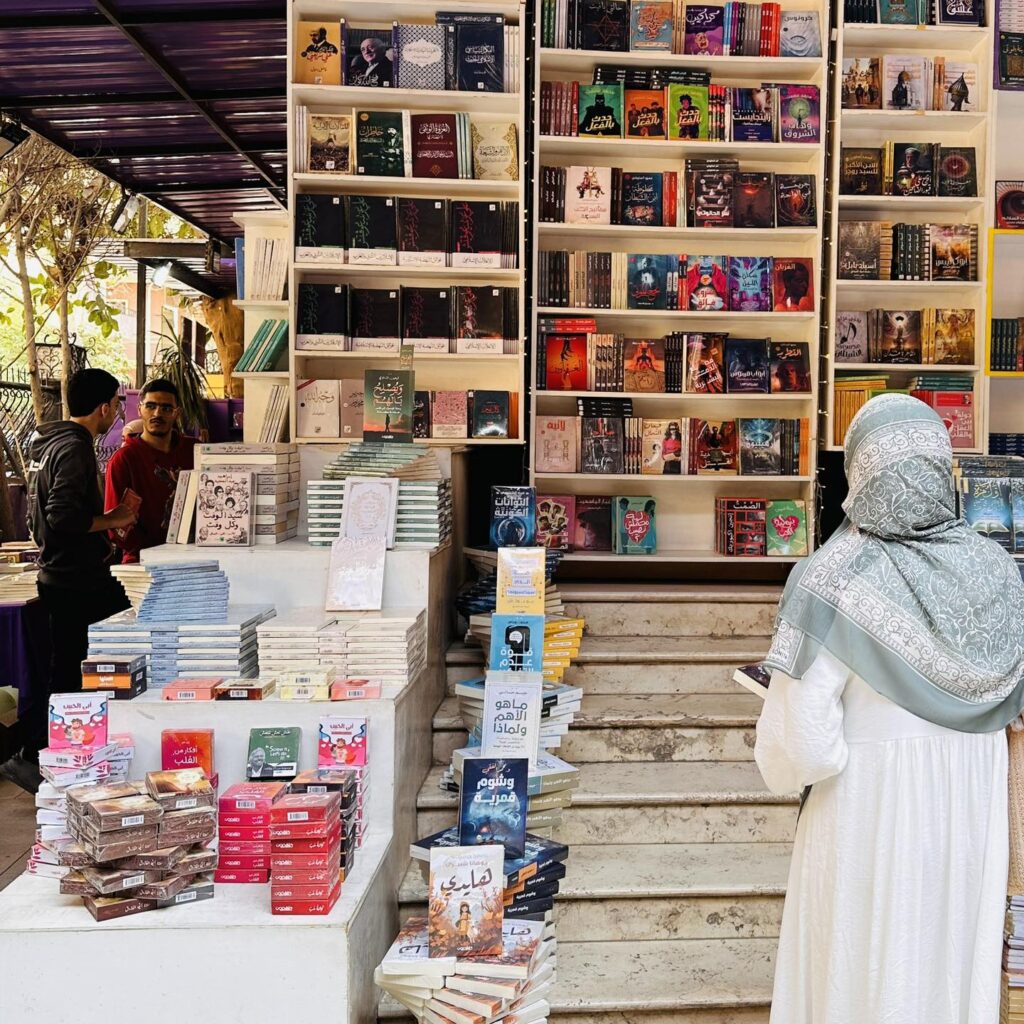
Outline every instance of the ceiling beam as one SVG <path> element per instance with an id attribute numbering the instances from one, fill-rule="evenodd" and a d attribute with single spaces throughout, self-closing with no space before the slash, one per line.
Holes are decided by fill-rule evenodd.
<path id="1" fill-rule="evenodd" d="M 183 160 L 200 159 L 210 156 L 236 155 L 246 157 L 248 153 L 286 153 L 286 148 L 278 143 L 263 146 L 247 144 L 246 150 L 242 152 L 235 146 L 224 143 L 208 142 L 196 143 L 191 147 L 181 143 L 173 144 L 162 144 L 155 140 L 153 142 L 134 145 L 95 145 L 90 142 L 62 143 L 63 148 L 69 149 L 77 158 L 85 162 L 155 158 L 179 158 Z M 247 170 L 249 177 L 255 176 L 256 172 Z M 261 181 L 265 181 L 263 175 L 259 175 Z"/>
<path id="2" fill-rule="evenodd" d="M 111 106 L 131 106 L 164 105 L 183 101 L 181 95 L 175 92 L 125 94 L 121 92 L 114 93 L 4 97 L 1 104 L 4 110 L 68 108 Z M 279 99 L 283 101 L 286 96 L 284 84 L 280 87 L 256 87 L 233 89 L 197 91 L 192 94 L 196 102 L 204 104 L 221 102 L 256 101 Z"/>
<path id="3" fill-rule="evenodd" d="M 160 73 L 172 88 L 200 114 L 221 138 L 256 169 L 271 189 L 281 191 L 283 184 L 277 172 L 263 157 L 249 151 L 234 132 L 219 116 L 193 97 L 186 83 L 170 64 L 150 48 L 137 29 L 122 24 L 117 14 L 105 0 L 93 0 L 94 7 L 127 39 L 132 43 L 143 58 Z"/>
<path id="4" fill-rule="evenodd" d="M 279 11 L 265 9 L 251 11 L 238 6 L 218 7 L 214 2 L 207 6 L 191 10 L 184 16 L 179 12 L 137 12 L 125 16 L 119 23 L 128 28 L 146 28 L 170 25 L 179 26 L 183 21 L 209 23 L 219 22 L 224 23 L 281 22 L 283 27 L 285 17 L 284 4 Z M 0 29 L 20 29 L 96 27 L 109 23 L 99 11 L 94 13 L 40 14 L 30 13 L 0 16 Z"/>
<path id="5" fill-rule="evenodd" d="M 217 300 L 227 294 L 226 289 L 212 280 L 192 270 L 186 265 L 172 259 L 171 277 L 195 291 Z M 166 259 L 160 259 L 145 258 L 137 260 L 151 270 L 169 261 Z"/>

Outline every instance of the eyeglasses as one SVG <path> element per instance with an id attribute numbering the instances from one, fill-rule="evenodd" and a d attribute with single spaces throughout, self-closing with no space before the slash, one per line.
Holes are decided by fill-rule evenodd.
<path id="1" fill-rule="evenodd" d="M 177 407 L 176 405 L 167 403 L 159 403 L 148 401 L 141 404 L 141 408 L 147 412 L 152 413 L 158 411 L 166 415 L 173 413 Z"/>

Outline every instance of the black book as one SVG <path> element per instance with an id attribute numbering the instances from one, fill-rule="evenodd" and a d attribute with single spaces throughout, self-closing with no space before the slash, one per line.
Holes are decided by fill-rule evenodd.
<path id="1" fill-rule="evenodd" d="M 344 84 L 349 86 L 386 88 L 392 86 L 394 81 L 394 49 L 391 29 L 375 28 L 360 28 L 346 24 L 343 19 L 342 24 L 344 51 Z"/>
<path id="2" fill-rule="evenodd" d="M 845 147 L 841 150 L 840 161 L 840 193 L 844 195 L 882 195 L 882 150 L 878 148 Z"/>
<path id="3" fill-rule="evenodd" d="M 405 175 L 405 154 L 403 128 L 403 115 L 401 111 L 377 111 L 357 111 L 355 115 L 356 137 L 356 166 L 358 174 L 401 177 Z"/>
<path id="4" fill-rule="evenodd" d="M 628 51 L 630 31 L 630 0 L 579 0 L 579 32 L 580 48 L 587 50 L 618 52 Z"/>
<path id="5" fill-rule="evenodd" d="M 584 417 L 581 423 L 581 472 L 596 474 L 622 474 L 624 465 L 624 431 L 622 419 L 600 417 L 594 418 Z"/>
<path id="6" fill-rule="evenodd" d="M 775 226 L 774 175 L 770 172 L 741 172 L 734 175 L 732 204 L 733 210 L 733 226 L 745 228 L 770 228 Z"/>
<path id="7" fill-rule="evenodd" d="M 447 262 L 449 201 L 425 198 L 404 198 L 398 198 L 398 264 L 405 266 L 445 266 Z"/>
<path id="8" fill-rule="evenodd" d="M 400 339 L 400 308 L 399 293 L 397 289 L 380 289 L 352 287 L 350 291 L 351 295 L 350 324 L 353 339 Z M 354 344 L 352 349 L 359 350 L 358 345 Z"/>
<path id="9" fill-rule="evenodd" d="M 297 349 L 324 348 L 343 348 L 349 335 L 348 325 L 349 303 L 348 286 L 344 284 L 300 283 L 297 290 L 296 345 Z"/>
<path id="10" fill-rule="evenodd" d="M 490 286 L 459 286 L 456 290 L 457 321 L 456 326 L 457 351 L 477 352 L 496 350 L 493 354 L 500 354 L 500 348 L 492 343 L 505 337 L 505 288 Z M 479 345 L 483 341 L 493 342 L 488 346 Z M 476 341 L 477 345 L 458 343 Z"/>
<path id="11" fill-rule="evenodd" d="M 348 262 L 357 265 L 394 265 L 397 261 L 397 247 L 398 239 L 395 198 L 388 196 L 351 195 L 347 197 L 348 251 Z"/>
<path id="12" fill-rule="evenodd" d="M 345 214 L 344 197 L 318 194 L 300 194 L 296 196 L 295 217 L 295 257 L 297 261 L 326 261 L 344 263 L 345 231 Z"/>
<path id="13" fill-rule="evenodd" d="M 892 172 L 892 195 L 897 196 L 929 196 L 936 195 L 935 158 L 938 148 L 936 144 L 917 142 L 893 143 Z"/>
<path id="14" fill-rule="evenodd" d="M 978 193 L 977 178 L 976 152 L 974 147 L 952 147 L 940 146 L 938 160 L 938 195 L 950 197 L 976 197 Z"/>
<path id="15" fill-rule="evenodd" d="M 805 174 L 775 174 L 776 200 L 776 227 L 802 227 L 815 226 L 817 220 L 815 179 L 813 175 Z"/>
<path id="16" fill-rule="evenodd" d="M 856 280 L 875 280 L 879 278 L 881 266 L 881 226 L 880 222 L 848 221 L 839 221 L 837 275 L 839 279 Z"/>
<path id="17" fill-rule="evenodd" d="M 413 438 L 430 438 L 430 391 L 415 391 L 413 407 Z"/>
<path id="18" fill-rule="evenodd" d="M 501 267 L 501 247 L 502 205 L 497 202 L 459 200 L 451 203 L 450 238 L 450 251 L 452 255 L 452 265 L 458 267 Z"/>
<path id="19" fill-rule="evenodd" d="M 768 339 L 749 339 L 726 337 L 725 345 L 726 392 L 731 393 L 766 393 L 770 392 Z"/>
<path id="20" fill-rule="evenodd" d="M 468 392 L 471 437 L 478 438 L 492 437 L 497 438 L 507 438 L 509 434 L 509 422 L 510 400 L 509 391 L 500 391 L 475 390 Z"/>
<path id="21" fill-rule="evenodd" d="M 452 289 L 435 287 L 403 287 L 401 289 L 402 335 L 403 342 L 413 343 L 415 351 L 445 353 L 450 350 Z"/>
<path id="22" fill-rule="evenodd" d="M 502 22 L 485 24 L 460 23 L 456 29 L 456 40 L 455 69 L 457 88 L 464 91 L 481 92 L 504 92 L 504 26 Z"/>

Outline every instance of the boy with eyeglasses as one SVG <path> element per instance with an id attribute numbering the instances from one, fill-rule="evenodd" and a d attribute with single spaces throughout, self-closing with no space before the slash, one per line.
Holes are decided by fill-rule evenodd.
<path id="1" fill-rule="evenodd" d="M 140 392 L 139 411 L 142 429 L 140 434 L 127 436 L 123 445 L 109 460 L 106 476 L 106 507 L 112 507 L 120 503 L 125 492 L 130 489 L 142 499 L 137 522 L 127 530 L 110 536 L 122 551 L 123 563 L 138 563 L 141 549 L 164 544 L 179 472 L 193 469 L 196 439 L 181 434 L 177 427 L 181 412 L 177 388 L 170 380 L 159 378 L 147 382 Z"/>

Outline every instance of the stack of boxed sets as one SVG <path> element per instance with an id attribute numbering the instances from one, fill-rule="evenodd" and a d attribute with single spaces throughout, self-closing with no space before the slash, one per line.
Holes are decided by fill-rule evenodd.
<path id="1" fill-rule="evenodd" d="M 146 691 L 147 687 L 146 662 L 145 654 L 117 656 L 108 658 L 100 657 L 88 658 L 81 663 L 82 679 L 82 688 L 86 691 L 109 691 L 118 699 L 131 699 Z"/>
<path id="2" fill-rule="evenodd" d="M 341 868 L 340 877 L 342 882 L 352 870 L 356 848 L 361 845 L 362 833 L 362 805 L 360 800 L 359 783 L 360 777 L 357 769 L 350 767 L 328 766 L 300 772 L 290 786 L 290 793 L 322 794 L 336 791 L 340 796 L 339 815 L 342 834 Z"/>
<path id="3" fill-rule="evenodd" d="M 354 717 L 330 715 L 321 718 L 319 723 L 318 768 L 337 768 L 346 770 L 354 780 L 354 803 L 352 828 L 355 845 L 361 847 L 364 828 L 364 809 L 369 782 L 368 739 L 368 723 L 366 717 Z"/>
<path id="4" fill-rule="evenodd" d="M 108 690 L 90 693 L 52 694 L 49 705 L 48 746 L 39 752 L 40 773 L 49 785 L 59 791 L 84 783 L 114 781 L 125 778 L 134 750 L 129 736 L 110 737 L 108 726 L 108 705 L 114 694 Z"/>
<path id="5" fill-rule="evenodd" d="M 271 811 L 276 802 L 284 796 L 288 785 L 282 781 L 249 781 L 232 785 L 218 800 L 220 837 L 219 844 L 220 857 L 215 876 L 216 882 L 233 883 L 265 883 L 269 880 L 271 863 Z"/>

